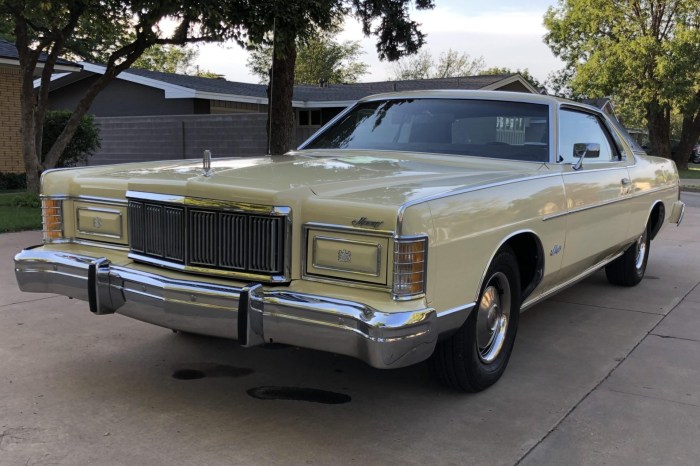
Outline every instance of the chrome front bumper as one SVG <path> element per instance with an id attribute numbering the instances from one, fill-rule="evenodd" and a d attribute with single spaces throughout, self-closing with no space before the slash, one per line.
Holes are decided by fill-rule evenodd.
<path id="1" fill-rule="evenodd" d="M 20 290 L 30 292 L 55 293 L 87 301 L 94 314 L 119 313 L 139 320 L 168 328 L 200 334 L 237 339 L 246 347 L 275 342 L 352 356 L 360 359 L 377 368 L 397 368 L 420 362 L 431 355 L 446 321 L 454 322 L 454 317 L 439 319 L 434 309 L 425 308 L 402 312 L 382 312 L 361 303 L 282 290 L 278 287 L 266 289 L 258 283 L 245 286 L 226 286 L 199 281 L 176 279 L 132 268 L 112 264 L 105 258 L 80 255 L 38 247 L 24 250 L 15 256 L 15 271 Z"/>

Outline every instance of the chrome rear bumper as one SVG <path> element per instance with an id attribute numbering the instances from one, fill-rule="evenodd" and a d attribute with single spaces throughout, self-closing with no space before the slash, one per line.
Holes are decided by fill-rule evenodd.
<path id="1" fill-rule="evenodd" d="M 55 293 L 87 301 L 94 314 L 118 313 L 152 324 L 194 333 L 236 339 L 248 347 L 270 342 L 281 343 L 352 356 L 360 359 L 377 368 L 397 368 L 419 362 L 431 356 L 441 330 L 435 310 L 430 307 L 403 312 L 383 312 L 361 303 L 282 290 L 278 287 L 267 289 L 258 283 L 237 287 L 190 280 L 176 279 L 128 267 L 113 265 L 105 258 L 80 255 L 38 247 L 21 251 L 15 258 L 16 277 L 21 290 L 30 292 Z"/>

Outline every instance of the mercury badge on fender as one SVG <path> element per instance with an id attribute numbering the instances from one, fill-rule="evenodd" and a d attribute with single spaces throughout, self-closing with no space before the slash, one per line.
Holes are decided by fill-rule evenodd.
<path id="1" fill-rule="evenodd" d="M 371 96 L 350 107 L 296 150 L 283 156 L 170 161 L 58 170 L 42 175 L 44 244 L 23 250 L 14 259 L 19 288 L 29 292 L 50 292 L 85 300 L 94 314 L 117 313 L 174 330 L 237 339 L 245 348 L 273 342 L 354 356 L 377 368 L 396 368 L 428 360 L 442 383 L 466 391 L 481 391 L 496 382 L 504 372 L 514 345 L 520 312 L 604 267 L 611 284 L 633 287 L 643 279 L 651 242 L 665 223 L 680 223 L 683 213 L 677 169 L 671 161 L 645 155 L 617 123 L 594 108 L 546 96 L 504 92 L 428 91 Z"/>

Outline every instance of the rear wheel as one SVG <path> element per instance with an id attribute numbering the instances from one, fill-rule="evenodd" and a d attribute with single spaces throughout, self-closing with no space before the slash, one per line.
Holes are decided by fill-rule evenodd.
<path id="1" fill-rule="evenodd" d="M 650 246 L 649 225 L 647 225 L 642 233 L 632 245 L 630 245 L 623 255 L 607 265 L 605 268 L 607 278 L 610 283 L 621 286 L 634 286 L 641 282 L 644 276 L 647 264 Z"/>
<path id="2" fill-rule="evenodd" d="M 431 368 L 440 382 L 450 387 L 469 392 L 477 392 L 485 389 L 494 384 L 504 372 L 511 354 L 518 326 L 520 307 L 520 285 L 517 261 L 514 254 L 510 248 L 506 247 L 499 251 L 488 270 L 476 307 L 456 334 L 437 345 L 436 349 L 430 360 Z"/>

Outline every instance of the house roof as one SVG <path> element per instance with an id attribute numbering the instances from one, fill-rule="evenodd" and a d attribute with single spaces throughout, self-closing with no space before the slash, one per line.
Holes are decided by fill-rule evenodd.
<path id="1" fill-rule="evenodd" d="M 6 64 L 19 65 L 19 54 L 14 43 L 12 43 L 3 39 L 0 39 L 0 64 Z M 78 64 L 59 58 L 57 58 L 55 69 L 59 71 L 80 71 L 80 67 Z M 48 56 L 46 53 L 41 53 L 37 64 L 37 68 L 42 68 Z"/>
<path id="2" fill-rule="evenodd" d="M 507 74 L 419 80 L 389 81 L 365 83 L 313 85 L 294 85 L 293 106 L 300 108 L 343 107 L 372 94 L 399 91 L 439 89 L 493 90 L 518 81 L 534 94 L 539 92 L 519 74 Z M 129 69 L 117 75 L 120 79 L 163 90 L 166 98 L 192 98 L 267 104 L 267 85 L 229 81 L 224 79 L 208 78 L 140 69 Z M 64 74 L 56 76 L 52 85 L 54 89 L 70 84 L 86 77 L 91 74 L 104 74 L 105 66 L 82 62 L 83 72 L 76 74 Z"/>

